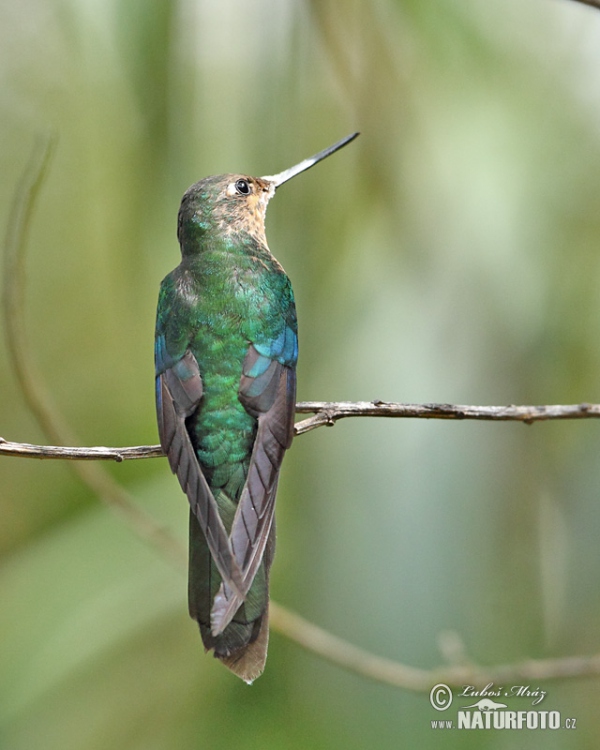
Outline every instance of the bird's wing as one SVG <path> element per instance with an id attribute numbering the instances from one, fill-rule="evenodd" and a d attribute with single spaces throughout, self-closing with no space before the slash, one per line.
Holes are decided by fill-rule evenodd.
<path id="1" fill-rule="evenodd" d="M 234 518 L 230 535 L 231 546 L 242 576 L 241 588 L 237 592 L 224 580 L 215 598 L 211 616 L 211 627 L 214 636 L 224 631 L 248 593 L 261 562 L 273 520 L 278 477 L 283 456 L 292 441 L 295 409 L 297 338 L 294 318 L 293 327 L 286 326 L 280 337 L 266 345 L 251 344 L 244 361 L 238 395 L 241 402 L 249 413 L 258 418 L 258 427 L 246 481 Z"/>
<path id="2" fill-rule="evenodd" d="M 156 369 L 156 402 L 161 446 L 168 459 L 171 469 L 176 474 L 204 534 L 214 562 L 228 588 L 239 594 L 243 589 L 242 575 L 225 528 L 219 514 L 217 504 L 200 467 L 184 421 L 199 407 L 202 397 L 203 387 L 197 360 L 189 348 L 178 358 L 169 353 L 164 333 L 157 331 L 155 355 Z"/>

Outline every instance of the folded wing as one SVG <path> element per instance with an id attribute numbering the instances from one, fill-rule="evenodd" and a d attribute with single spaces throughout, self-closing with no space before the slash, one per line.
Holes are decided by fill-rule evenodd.
<path id="1" fill-rule="evenodd" d="M 156 398 L 160 440 L 162 448 L 168 458 L 171 469 L 176 475 L 204 534 L 212 557 L 219 572 L 228 589 L 239 595 L 244 591 L 243 577 L 226 530 L 220 517 L 215 499 L 200 468 L 186 425 L 186 419 L 198 409 L 202 400 L 203 388 L 198 364 L 192 352 L 187 349 L 181 358 L 174 360 L 166 354 L 164 338 L 160 335 L 157 340 L 156 357 L 157 370 L 156 385 Z"/>
<path id="2" fill-rule="evenodd" d="M 258 347 L 250 345 L 244 363 L 238 396 L 247 411 L 258 419 L 258 427 L 245 486 L 242 492 L 231 529 L 230 542 L 236 564 L 241 574 L 240 586 L 232 586 L 231 581 L 225 578 L 216 596 L 211 614 L 211 627 L 214 636 L 224 631 L 248 593 L 261 562 L 273 521 L 277 485 L 282 459 L 292 440 L 295 409 L 296 376 L 293 368 L 262 352 Z M 290 357 L 279 357 L 294 363 L 297 352 L 297 341 L 295 332 L 287 328 L 288 341 L 282 339 L 282 347 L 293 350 Z"/>

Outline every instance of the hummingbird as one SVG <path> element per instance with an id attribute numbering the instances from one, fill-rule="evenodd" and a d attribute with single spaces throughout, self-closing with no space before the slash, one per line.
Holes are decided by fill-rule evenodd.
<path id="1" fill-rule="evenodd" d="M 248 684 L 263 673 L 268 643 L 269 574 L 275 547 L 274 506 L 281 463 L 293 437 L 299 331 L 291 282 L 269 249 L 264 229 L 267 203 L 281 185 L 348 144 L 359 134 L 355 133 L 279 174 L 257 177 L 232 173 L 206 177 L 193 185 L 184 193 L 178 215 L 178 233 L 182 262 L 161 282 L 156 319 L 155 358 L 157 417 L 161 446 L 189 501 L 189 547 L 188 602 L 190 616 L 197 621 L 204 647 Z"/>

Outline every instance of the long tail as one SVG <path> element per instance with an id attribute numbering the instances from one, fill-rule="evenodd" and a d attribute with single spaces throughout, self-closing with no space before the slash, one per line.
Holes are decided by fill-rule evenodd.
<path id="1" fill-rule="evenodd" d="M 215 656 L 234 673 L 249 684 L 262 674 L 266 660 L 269 633 L 268 620 L 269 586 L 269 573 L 275 545 L 275 530 L 272 526 L 262 563 L 244 602 L 237 611 L 231 622 L 220 635 L 213 636 L 211 630 L 211 609 L 222 580 L 213 561 L 203 533 L 194 514 L 190 511 L 188 600 L 190 616 L 197 621 L 205 649 L 213 651 Z"/>

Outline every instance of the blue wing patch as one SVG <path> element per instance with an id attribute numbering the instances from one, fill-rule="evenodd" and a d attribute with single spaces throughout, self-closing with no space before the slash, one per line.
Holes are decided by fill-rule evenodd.
<path id="1" fill-rule="evenodd" d="M 275 360 L 284 365 L 293 367 L 296 364 L 298 356 L 298 340 L 297 333 L 290 326 L 286 325 L 277 338 L 266 343 L 254 343 L 254 347 L 261 357 L 270 360 Z M 260 374 L 266 370 L 270 363 L 267 362 L 261 371 L 256 374 Z M 244 373 L 252 377 L 257 377 L 248 373 Z"/>
<path id="2" fill-rule="evenodd" d="M 173 358 L 167 353 L 166 343 L 164 334 L 160 334 L 156 336 L 155 343 L 155 372 L 157 376 L 161 374 L 175 364 Z"/>

